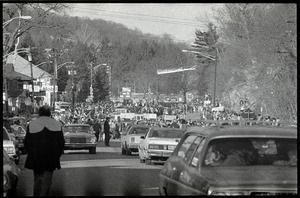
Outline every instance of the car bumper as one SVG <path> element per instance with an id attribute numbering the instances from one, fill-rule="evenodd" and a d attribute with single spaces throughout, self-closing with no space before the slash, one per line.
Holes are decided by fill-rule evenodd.
<path id="1" fill-rule="evenodd" d="M 97 143 L 65 143 L 64 150 L 73 149 L 85 149 L 92 148 L 97 146 Z"/>
<path id="2" fill-rule="evenodd" d="M 153 150 L 148 150 L 147 153 L 147 158 L 161 157 L 166 158 L 170 157 L 173 152 L 174 151 L 169 151 Z"/>
<path id="3" fill-rule="evenodd" d="M 137 152 L 138 151 L 139 143 L 130 143 L 127 145 L 127 149 L 131 150 L 132 151 L 136 151 Z"/>

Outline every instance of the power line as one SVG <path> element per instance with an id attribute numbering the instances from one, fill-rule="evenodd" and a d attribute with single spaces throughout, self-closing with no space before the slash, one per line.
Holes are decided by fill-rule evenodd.
<path id="1" fill-rule="evenodd" d="M 142 21 L 147 21 L 152 22 L 163 23 L 179 25 L 191 26 L 195 27 L 204 26 L 203 24 L 199 24 L 187 23 L 186 22 L 173 20 L 174 21 L 169 20 L 159 19 L 154 19 L 142 17 L 138 17 L 130 16 L 120 15 L 112 13 L 104 13 L 100 15 L 103 15 L 113 17 L 125 19 L 137 20 Z M 90 9 L 88 9 L 92 11 L 79 11 L 80 12 L 84 12 L 84 13 L 88 12 L 89 14 L 98 15 L 99 17 L 99 14 L 93 13 L 90 12 L 98 12 L 98 11 Z M 79 8 L 82 9 L 84 8 Z M 168 17 L 171 18 L 173 17 Z M 175 17 L 174 19 L 176 19 Z"/>
<path id="2" fill-rule="evenodd" d="M 120 14 L 118 13 L 129 15 L 143 16 L 155 18 L 164 18 L 164 19 L 166 18 L 176 20 L 186 21 L 195 22 L 205 22 L 207 21 L 194 20 L 192 19 L 180 18 L 165 16 L 158 16 L 152 15 L 140 14 L 124 12 L 116 11 L 112 11 L 99 9 L 83 8 L 74 8 L 77 9 L 82 9 L 94 11 L 99 11 L 111 13 L 116 13 Z"/>

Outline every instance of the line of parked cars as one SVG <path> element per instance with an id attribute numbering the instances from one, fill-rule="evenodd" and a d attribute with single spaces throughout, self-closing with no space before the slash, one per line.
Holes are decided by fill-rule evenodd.
<path id="1" fill-rule="evenodd" d="M 188 195 L 222 195 L 229 196 L 236 195 L 265 196 L 269 195 L 274 196 L 297 195 L 297 126 L 292 126 L 285 123 L 278 126 L 266 126 L 255 121 L 243 122 L 237 124 L 224 121 L 219 122 L 213 121 L 208 121 L 208 127 L 198 126 L 189 127 L 185 130 L 173 128 L 162 128 L 144 125 L 129 125 L 121 137 L 121 153 L 129 155 L 133 152 L 138 152 L 141 163 L 151 164 L 160 162 L 164 163 L 159 175 L 160 180 L 159 187 L 159 194 L 165 196 Z"/>
<path id="2" fill-rule="evenodd" d="M 25 117 L 3 117 L 3 197 L 12 197 L 16 196 L 16 189 L 20 172 L 22 170 L 18 166 L 21 154 L 26 154 L 26 151 L 24 147 L 24 142 L 26 131 L 27 121 Z"/>

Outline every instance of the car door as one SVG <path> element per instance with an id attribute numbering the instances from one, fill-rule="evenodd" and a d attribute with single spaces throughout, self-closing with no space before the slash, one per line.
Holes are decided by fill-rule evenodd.
<path id="1" fill-rule="evenodd" d="M 179 178 L 184 166 L 184 162 L 185 158 L 188 154 L 189 149 L 190 147 L 196 139 L 198 135 L 187 133 L 182 139 L 176 148 L 176 149 L 172 155 L 166 163 L 168 163 L 164 166 L 167 167 L 167 171 L 165 175 L 168 179 L 167 178 L 165 186 L 166 190 L 167 195 L 176 195 L 178 190 L 178 182 Z"/>
<path id="2" fill-rule="evenodd" d="M 189 151 L 188 151 L 183 164 L 183 168 L 178 180 L 177 195 L 205 195 L 204 189 L 205 185 L 202 185 L 206 182 L 201 180 L 200 169 L 200 155 L 202 151 L 206 140 L 204 136 L 199 136 L 190 147 Z"/>

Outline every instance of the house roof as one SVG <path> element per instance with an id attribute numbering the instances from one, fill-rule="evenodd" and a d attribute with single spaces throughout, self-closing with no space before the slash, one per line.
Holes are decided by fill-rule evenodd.
<path id="1" fill-rule="evenodd" d="M 13 66 L 13 64 L 9 63 L 11 64 L 7 64 L 4 68 L 4 75 L 9 79 L 16 79 L 22 81 L 31 81 L 31 77 L 30 77 L 26 75 L 24 75 L 18 72 L 14 71 Z"/>
<path id="2" fill-rule="evenodd" d="M 15 56 L 14 53 L 13 55 L 9 55 L 7 58 L 7 64 L 11 63 L 12 64 L 15 58 L 14 70 L 17 72 L 27 76 L 31 77 L 31 73 L 30 62 L 18 55 Z M 52 78 L 52 75 L 36 66 L 33 64 L 32 63 L 33 73 L 33 77 L 34 79 L 43 78 Z"/>

